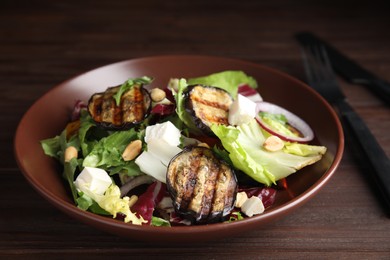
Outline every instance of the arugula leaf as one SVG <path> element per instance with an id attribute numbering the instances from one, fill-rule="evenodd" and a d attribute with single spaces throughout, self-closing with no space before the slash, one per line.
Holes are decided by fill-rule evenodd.
<path id="1" fill-rule="evenodd" d="M 133 87 L 135 85 L 145 85 L 150 84 L 153 80 L 152 78 L 145 76 L 144 76 L 140 78 L 131 78 L 124 82 L 120 87 L 117 93 L 113 96 L 116 102 L 116 105 L 119 106 L 120 104 L 122 94 Z"/>

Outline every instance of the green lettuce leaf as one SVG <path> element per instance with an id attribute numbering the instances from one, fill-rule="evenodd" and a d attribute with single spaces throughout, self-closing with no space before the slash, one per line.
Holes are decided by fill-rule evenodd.
<path id="1" fill-rule="evenodd" d="M 242 213 L 238 211 L 234 212 L 233 211 L 230 215 L 229 219 L 225 221 L 225 223 L 229 223 L 241 220 L 245 219 L 244 218 L 242 215 Z"/>
<path id="2" fill-rule="evenodd" d="M 110 168 L 109 173 L 109 175 L 120 174 L 118 173 L 123 174 L 127 176 L 136 176 L 140 175 L 141 171 L 139 167 L 135 162 L 135 160 L 130 161 L 124 162 L 124 163 L 114 167 Z"/>
<path id="3" fill-rule="evenodd" d="M 92 212 L 96 214 L 105 215 L 110 215 L 112 214 L 108 212 L 100 207 L 96 201 L 95 201 L 87 195 L 82 192 L 79 192 L 78 194 L 79 196 L 76 201 L 77 207 L 83 210 L 87 211 L 87 210 Z"/>
<path id="4" fill-rule="evenodd" d="M 126 163 L 122 158 L 122 154 L 127 145 L 133 140 L 137 138 L 137 132 L 133 129 L 126 131 L 120 131 L 114 132 L 110 135 L 101 139 L 96 143 L 91 151 L 84 159 L 83 163 L 83 167 L 92 167 L 106 169 L 108 172 L 110 167 L 114 167 L 122 165 Z"/>
<path id="5" fill-rule="evenodd" d="M 161 226 L 170 227 L 171 225 L 169 221 L 158 217 L 152 216 L 151 225 L 154 226 Z"/>
<path id="6" fill-rule="evenodd" d="M 255 88 L 258 86 L 256 81 L 253 77 L 246 75 L 243 71 L 239 71 L 227 70 L 229 71 L 224 71 L 201 77 L 193 78 L 188 79 L 188 84 L 190 85 L 197 84 L 201 84 L 205 85 L 218 87 L 223 89 L 230 93 L 234 98 L 237 96 L 238 86 L 242 84 L 248 84 L 250 87 Z"/>
<path id="7" fill-rule="evenodd" d="M 60 152 L 62 151 L 61 149 L 60 140 L 60 136 L 57 135 L 57 136 L 43 140 L 40 142 L 42 147 L 45 154 L 58 160 L 60 160 L 60 156 L 61 156 Z"/>
<path id="8" fill-rule="evenodd" d="M 71 191 L 74 202 L 77 198 L 77 190 L 74 184 L 74 176 L 77 169 L 80 163 L 80 161 L 76 158 L 71 159 L 69 162 L 64 162 L 64 154 L 67 147 L 72 146 L 79 150 L 80 146 L 79 140 L 76 135 L 72 136 L 68 141 L 66 135 L 66 128 L 60 135 L 52 138 L 46 139 L 41 141 L 41 145 L 43 149 L 45 154 L 54 158 L 58 160 L 64 166 L 63 171 L 63 178 L 67 181 Z"/>
<path id="9" fill-rule="evenodd" d="M 255 180 L 268 186 L 275 183 L 278 180 L 286 177 L 300 169 L 306 166 L 314 163 L 318 161 L 326 151 L 326 147 L 318 148 L 308 148 L 310 145 L 294 144 L 290 150 L 288 148 L 273 152 L 268 151 L 263 148 L 263 144 L 266 138 L 257 122 L 255 119 L 246 124 L 243 124 L 237 127 L 221 125 L 212 125 L 211 129 L 221 141 L 225 149 L 229 152 L 229 156 L 234 166 L 248 175 Z M 295 154 L 299 150 L 305 155 Z M 292 149 L 295 153 L 290 153 Z M 298 149 L 296 147 L 302 147 Z"/>
<path id="10" fill-rule="evenodd" d="M 80 128 L 78 134 L 78 138 L 80 142 L 80 145 L 83 157 L 86 157 L 93 149 L 100 139 L 109 135 L 109 132 L 101 128 L 97 127 L 95 122 L 86 110 L 82 110 L 81 112 L 80 123 Z"/>
<path id="11" fill-rule="evenodd" d="M 80 143 L 77 137 L 78 136 L 73 136 L 68 140 L 67 141 L 66 134 L 67 136 L 66 129 L 64 129 L 61 133 L 61 134 L 56 136 L 52 138 L 45 139 L 40 141 L 41 145 L 42 148 L 45 154 L 58 160 L 62 165 L 64 160 L 64 155 L 65 149 L 69 146 L 73 146 L 77 149 L 79 149 L 80 145 Z"/>
<path id="12" fill-rule="evenodd" d="M 290 130 L 288 126 L 288 121 L 286 117 L 282 114 L 276 114 L 265 112 L 260 112 L 259 115 L 266 124 L 272 129 L 278 133 L 284 134 L 284 135 L 292 137 L 297 137 L 298 135 Z"/>
<path id="13" fill-rule="evenodd" d="M 176 93 L 173 93 L 175 99 L 176 105 L 176 114 L 185 125 L 194 132 L 196 133 L 200 133 L 198 128 L 194 124 L 190 114 L 186 112 L 185 107 L 185 105 L 183 93 L 187 87 L 188 85 L 185 79 L 180 79 L 177 88 L 178 88 Z"/>
<path id="14" fill-rule="evenodd" d="M 317 154 L 320 155 L 325 154 L 326 150 L 327 149 L 323 146 L 317 146 L 304 144 L 292 143 L 286 142 L 284 147 L 283 150 L 288 153 L 293 154 L 300 156 L 309 156 Z"/>
<path id="15" fill-rule="evenodd" d="M 74 180 L 75 180 L 74 176 L 77 169 L 79 165 L 79 160 L 78 162 L 77 158 L 73 158 L 68 162 L 64 162 L 63 176 L 67 181 L 71 191 L 74 201 L 76 202 L 77 198 L 77 190 L 74 184 Z"/>

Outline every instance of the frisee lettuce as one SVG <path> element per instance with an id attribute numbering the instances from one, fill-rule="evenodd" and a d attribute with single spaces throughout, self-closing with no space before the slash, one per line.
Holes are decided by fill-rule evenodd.
<path id="1" fill-rule="evenodd" d="M 86 211 L 88 210 L 96 214 L 103 215 L 110 215 L 112 214 L 108 212 L 100 207 L 98 203 L 90 197 L 84 193 L 82 192 L 78 192 L 78 197 L 76 201 L 77 207 L 81 209 Z"/>
<path id="2" fill-rule="evenodd" d="M 105 215 L 112 215 L 115 219 L 119 213 L 125 215 L 124 223 L 130 222 L 136 225 L 141 225 L 146 222 L 142 216 L 138 216 L 130 210 L 128 205 L 129 201 L 129 197 L 125 196 L 126 197 L 121 198 L 121 194 L 120 190 L 118 186 L 112 183 L 108 188 L 103 195 L 95 194 L 94 193 L 93 198 L 82 192 L 78 192 L 78 197 L 76 201 L 78 208 L 90 211 L 96 214 Z"/>

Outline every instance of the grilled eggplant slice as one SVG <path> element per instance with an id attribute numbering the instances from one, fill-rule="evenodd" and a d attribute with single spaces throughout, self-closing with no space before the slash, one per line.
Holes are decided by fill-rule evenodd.
<path id="1" fill-rule="evenodd" d="M 237 179 L 234 171 L 228 164 L 218 159 L 210 149 L 198 146 L 196 147 L 187 147 L 170 161 L 167 172 L 167 187 L 173 202 L 176 213 L 196 224 L 207 223 L 222 221 L 233 209 L 237 191 Z"/>
<path id="2" fill-rule="evenodd" d="M 143 85 L 134 85 L 134 86 L 122 94 L 119 106 L 116 104 L 114 96 L 119 90 L 120 86 L 112 87 L 108 88 L 105 92 L 97 93 L 91 96 L 88 105 L 88 112 L 96 123 L 106 129 L 119 130 L 124 130 L 141 123 L 148 115 L 150 111 L 152 102 L 148 91 L 141 86 Z"/>
<path id="3" fill-rule="evenodd" d="M 213 124 L 223 124 L 228 125 L 228 115 L 230 106 L 233 102 L 232 98 L 228 92 L 218 87 L 208 86 L 198 84 L 196 85 L 189 85 L 184 93 L 185 105 L 186 111 L 191 114 L 194 125 L 205 133 L 209 135 L 214 135 L 209 127 Z"/>

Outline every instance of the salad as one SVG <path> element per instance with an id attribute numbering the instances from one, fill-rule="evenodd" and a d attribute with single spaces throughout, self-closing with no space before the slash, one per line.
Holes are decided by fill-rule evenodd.
<path id="1" fill-rule="evenodd" d="M 150 88 L 153 79 L 147 76 L 129 79 L 119 86 L 109 87 L 103 92 L 93 94 L 88 101 L 77 101 L 68 124 L 59 135 L 40 141 L 45 154 L 58 160 L 63 166 L 63 175 L 75 204 L 79 208 L 96 214 L 110 216 L 124 222 L 136 225 L 170 226 L 175 225 L 192 225 L 236 221 L 263 213 L 274 201 L 278 189 L 287 187 L 286 177 L 320 160 L 326 151 L 326 147 L 310 144 L 315 135 L 310 127 L 300 118 L 280 106 L 264 101 L 257 90 L 258 86 L 255 79 L 241 71 L 223 71 L 209 75 L 189 79 L 179 78 L 171 79 L 164 88 Z"/>

